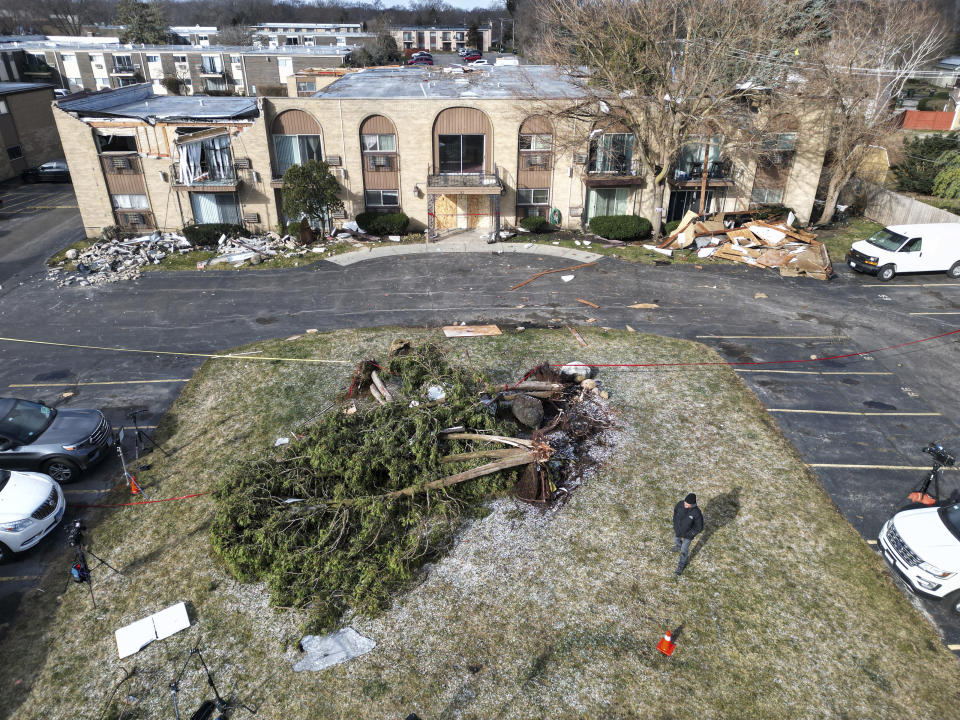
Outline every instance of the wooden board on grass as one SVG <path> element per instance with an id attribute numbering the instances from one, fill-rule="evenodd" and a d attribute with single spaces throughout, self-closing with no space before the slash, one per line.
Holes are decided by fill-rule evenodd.
<path id="1" fill-rule="evenodd" d="M 502 333 L 498 326 L 494 325 L 481 325 L 459 326 L 443 326 L 442 329 L 446 337 L 468 337 L 491 336 L 501 335 Z"/>

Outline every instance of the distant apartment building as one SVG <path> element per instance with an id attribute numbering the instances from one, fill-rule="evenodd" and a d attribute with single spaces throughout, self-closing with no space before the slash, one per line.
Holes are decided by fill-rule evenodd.
<path id="1" fill-rule="evenodd" d="M 393 27 L 390 31 L 400 49 L 424 49 L 429 51 L 446 52 L 452 52 L 464 48 L 472 48 L 469 38 L 469 30 L 465 27 Z M 480 37 L 480 47 L 474 48 L 486 53 L 491 47 L 492 30 L 491 26 L 479 27 L 478 33 Z"/>
<path id="2" fill-rule="evenodd" d="M 270 47 L 301 46 L 305 47 L 334 45 L 342 47 L 360 44 L 365 40 L 376 36 L 363 30 L 363 23 L 263 23 L 250 27 L 254 40 Z"/>
<path id="3" fill-rule="evenodd" d="M 594 123 L 556 119 L 549 112 L 586 95 L 555 68 L 543 66 L 493 66 L 464 73 L 428 68 L 367 69 L 346 74 L 310 97 L 231 98 L 209 97 L 156 97 L 146 84 L 81 98 L 60 99 L 54 112 L 69 166 L 95 169 L 75 188 L 86 232 L 94 235 L 107 225 L 173 230 L 191 222 L 240 222 L 255 230 L 274 229 L 282 217 L 283 174 L 289 167 L 312 159 L 327 162 L 341 186 L 345 218 L 367 211 L 405 212 L 413 227 L 434 235 L 463 227 L 491 231 L 534 214 L 562 227 L 581 228 L 597 215 L 635 214 L 670 221 L 699 206 L 702 192 L 706 211 L 736 211 L 760 204 L 785 203 L 805 222 L 811 212 L 825 152 L 822 124 L 814 113 L 800 118 L 775 113 L 768 119 L 770 150 L 764 157 L 726 147 L 718 134 L 692 138 L 669 171 L 665 189 L 648 186 L 628 128 L 601 113 Z"/>
<path id="4" fill-rule="evenodd" d="M 151 84 L 155 94 L 168 94 L 164 78 L 179 80 L 179 94 L 231 93 L 241 95 L 254 95 L 286 85 L 288 77 L 305 68 L 342 66 L 350 47 L 292 47 L 274 48 L 170 45 L 150 46 L 92 43 L 88 41 L 84 44 L 62 45 L 37 41 L 0 44 L 0 54 L 14 56 L 12 62 L 20 67 L 20 76 L 28 80 L 46 82 L 72 91 L 113 89 L 146 82 Z"/>
<path id="5" fill-rule="evenodd" d="M 24 170 L 64 156 L 55 124 L 51 105 L 54 98 L 53 87 L 47 84 L 20 82 L 0 82 L 0 139 L 3 143 L 3 149 L 0 153 L 0 181 L 19 175 Z"/>
<path id="6" fill-rule="evenodd" d="M 218 28 L 214 26 L 197 26 L 173 26 L 169 27 L 169 33 L 173 36 L 182 40 L 185 44 L 200 47 L 207 47 L 217 44 Z"/>

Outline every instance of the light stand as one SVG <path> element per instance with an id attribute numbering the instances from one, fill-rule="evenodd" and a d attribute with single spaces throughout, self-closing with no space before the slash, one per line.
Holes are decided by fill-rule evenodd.
<path id="1" fill-rule="evenodd" d="M 214 701 L 204 701 L 198 710 L 191 716 L 191 720 L 208 720 L 216 709 L 219 718 L 225 718 L 229 711 L 241 708 L 255 715 L 256 711 L 248 706 L 241 703 L 234 704 L 224 700 L 219 693 L 209 669 L 198 646 L 195 646 L 190 652 L 188 656 L 175 679 L 169 685 L 175 712 L 175 720 L 180 720 L 178 700 L 179 685 L 188 664 L 194 656 L 198 658 L 207 680 L 208 684 L 213 691 L 215 699 Z"/>

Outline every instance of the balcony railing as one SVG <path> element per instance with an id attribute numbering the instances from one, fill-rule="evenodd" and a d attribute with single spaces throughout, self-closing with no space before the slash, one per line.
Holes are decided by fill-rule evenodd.
<path id="1" fill-rule="evenodd" d="M 120 63 L 121 64 L 115 63 L 112 68 L 111 74 L 116 75 L 134 75 L 137 71 L 137 66 L 132 64 Z"/>
<path id="2" fill-rule="evenodd" d="M 395 172 L 399 171 L 399 158 L 397 155 L 383 154 L 364 154 L 364 168 L 369 172 Z"/>
<path id="3" fill-rule="evenodd" d="M 181 181 L 180 174 L 180 162 L 175 162 L 171 165 L 170 176 L 173 187 L 178 188 L 203 187 L 213 187 L 236 188 L 241 182 L 232 164 L 228 171 L 219 173 L 204 167 L 202 173 L 188 182 Z"/>
<path id="4" fill-rule="evenodd" d="M 602 174 L 618 176 L 634 176 L 638 174 L 638 168 L 630 156 L 619 156 L 615 157 L 599 158 L 593 157 L 589 161 L 587 173 L 591 174 Z"/>
<path id="5" fill-rule="evenodd" d="M 678 163 L 675 167 L 673 174 L 673 179 L 678 182 L 697 181 L 703 180 L 703 161 L 687 161 Z M 707 180 L 730 180 L 732 177 L 733 163 L 726 159 L 722 159 L 709 162 L 707 168 Z"/>
<path id="6" fill-rule="evenodd" d="M 223 76 L 224 72 L 223 68 L 212 65 L 202 63 L 196 66 L 197 71 L 200 75 L 209 76 L 215 76 L 219 77 Z"/>
<path id="7" fill-rule="evenodd" d="M 477 173 L 449 173 L 437 172 L 435 167 L 429 166 L 428 171 L 427 186 L 443 188 L 450 187 L 481 188 L 486 187 L 502 187 L 498 174 L 481 172 Z"/>

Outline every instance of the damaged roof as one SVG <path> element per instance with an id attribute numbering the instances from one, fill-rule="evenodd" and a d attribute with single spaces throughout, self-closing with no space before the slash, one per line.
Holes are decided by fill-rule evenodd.
<path id="1" fill-rule="evenodd" d="M 585 92 L 575 79 L 566 76 L 555 66 L 524 65 L 520 66 L 487 66 L 471 68 L 465 71 L 460 67 L 433 67 L 369 68 L 343 77 L 312 96 L 320 98 L 365 99 L 455 99 L 572 98 L 586 96 Z"/>
<path id="2" fill-rule="evenodd" d="M 259 115 L 255 97 L 217 97 L 196 95 L 190 96 L 155 95 L 150 84 L 139 84 L 111 90 L 88 94 L 75 98 L 64 99 L 56 104 L 64 111 L 96 116 L 134 118 L 142 120 L 211 119 L 253 118 Z"/>
<path id="3" fill-rule="evenodd" d="M 23 92 L 45 89 L 52 89 L 53 85 L 46 83 L 14 82 L 0 82 L 0 95 L 6 95 Z"/>

